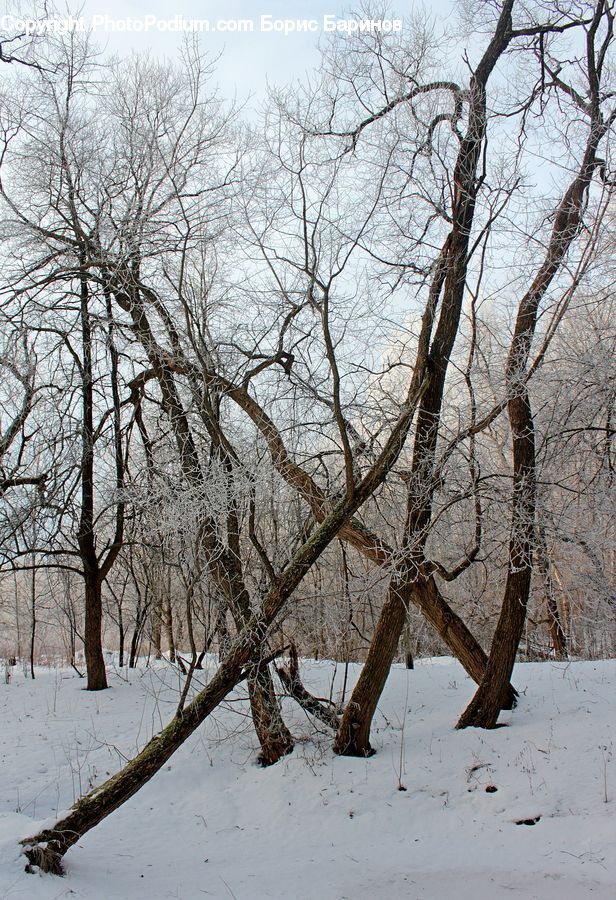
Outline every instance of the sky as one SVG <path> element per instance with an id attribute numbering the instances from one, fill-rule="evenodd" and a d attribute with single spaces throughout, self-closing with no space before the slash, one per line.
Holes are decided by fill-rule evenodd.
<path id="1" fill-rule="evenodd" d="M 348 10 L 360 6 L 345 0 L 260 0 L 256 3 L 249 0 L 180 0 L 172 5 L 162 0 L 84 0 L 80 13 L 89 24 L 95 16 L 100 17 L 95 35 L 96 43 L 123 54 L 131 50 L 142 51 L 148 50 L 157 56 L 173 57 L 182 39 L 180 33 L 159 29 L 159 24 L 180 15 L 185 19 L 208 19 L 211 31 L 201 34 L 201 46 L 215 55 L 222 54 L 217 65 L 218 81 L 226 96 L 235 93 L 243 101 L 250 95 L 255 102 L 265 96 L 267 84 L 283 85 L 302 77 L 318 63 L 317 43 L 324 35 L 325 16 L 348 20 Z M 453 0 L 430 0 L 422 6 L 430 14 L 439 17 L 447 16 L 453 5 Z M 286 35 L 273 29 L 283 27 L 284 20 L 314 20 L 313 31 L 292 30 Z M 395 5 L 385 15 L 392 19 L 401 18 L 400 10 L 407 15 L 410 7 L 408 0 Z M 115 29 L 111 23 L 127 19 L 133 20 L 132 31 Z M 145 30 L 146 16 L 154 17 L 155 21 Z M 234 25 L 236 20 L 250 21 L 250 26 Z M 228 31 L 241 27 L 252 27 L 251 31 Z M 67 5 L 72 12 L 79 7 L 70 1 Z M 134 26 L 135 19 L 142 23 Z M 107 15 L 108 21 L 100 21 Z"/>

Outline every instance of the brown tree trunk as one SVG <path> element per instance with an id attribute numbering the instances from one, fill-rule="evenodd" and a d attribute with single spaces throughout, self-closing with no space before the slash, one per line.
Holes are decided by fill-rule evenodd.
<path id="1" fill-rule="evenodd" d="M 536 323 L 536 314 L 541 291 L 533 289 L 521 300 L 507 365 L 507 384 L 511 396 L 507 404 L 512 437 L 513 477 L 512 506 L 508 571 L 501 611 L 493 638 L 489 657 L 483 678 L 475 695 L 457 723 L 457 728 L 473 727 L 494 728 L 504 704 L 525 622 L 533 568 L 533 546 L 535 527 L 536 485 L 535 461 L 535 429 L 526 380 L 526 363 Z"/>
<path id="2" fill-rule="evenodd" d="M 291 753 L 294 747 L 294 740 L 282 717 L 279 703 L 275 691 L 269 665 L 259 664 L 250 674 L 247 681 L 252 715 L 254 726 L 261 748 L 258 759 L 262 766 L 273 765 L 285 755 Z"/>
<path id="3" fill-rule="evenodd" d="M 154 649 L 154 655 L 156 660 L 162 659 L 162 601 L 157 590 L 155 596 L 155 600 L 152 605 L 151 614 L 151 643 Z"/>
<path id="4" fill-rule="evenodd" d="M 31 580 L 31 623 L 30 646 L 30 673 L 33 681 L 35 678 L 35 648 L 36 636 L 37 614 L 36 570 L 36 559 L 33 553 Z"/>
<path id="5" fill-rule="evenodd" d="M 405 602 L 404 594 L 409 588 L 392 578 L 387 599 L 380 616 L 371 642 L 370 649 L 359 679 L 344 712 L 333 746 L 334 752 L 341 755 L 360 756 L 370 756 L 374 752 L 370 745 L 370 729 L 374 713 L 390 670 L 392 660 L 397 650 L 398 642 L 407 614 L 407 606 Z"/>
<path id="6" fill-rule="evenodd" d="M 562 615 L 560 619 L 567 655 L 573 652 L 575 655 L 575 651 L 572 647 L 573 643 L 572 636 L 573 630 L 572 616 L 568 593 L 554 560 L 552 560 L 551 571 L 558 586 L 560 591 Z"/>
<path id="7" fill-rule="evenodd" d="M 81 837 L 126 801 L 156 774 L 174 752 L 237 684 L 243 677 L 242 666 L 249 661 L 254 645 L 249 641 L 237 641 L 235 647 L 206 688 L 164 729 L 151 740 L 138 755 L 100 787 L 95 789 L 75 804 L 66 816 L 50 828 L 23 842 L 26 856 L 32 866 L 38 866 L 44 871 L 62 875 L 62 857 Z"/>
<path id="8" fill-rule="evenodd" d="M 549 626 L 555 657 L 560 660 L 567 659 L 568 655 L 565 633 L 562 624 L 558 603 L 553 591 L 553 584 L 546 601 L 548 620 Z"/>
<path id="9" fill-rule="evenodd" d="M 536 315 L 540 291 L 532 290 L 521 300 L 507 366 L 508 389 L 512 395 L 507 404 L 512 436 L 513 476 L 512 506 L 508 572 L 500 615 L 493 638 L 489 657 L 483 678 L 475 695 L 457 723 L 457 728 L 473 727 L 494 728 L 504 704 L 525 622 L 533 568 L 533 546 L 535 527 L 536 485 L 535 462 L 535 429 L 525 376 L 526 362 L 536 322 Z"/>
<path id="10" fill-rule="evenodd" d="M 540 525 L 538 529 L 537 554 L 537 565 L 543 580 L 547 620 L 555 658 L 561 660 L 567 658 L 567 644 L 555 591 L 551 570 L 551 565 L 544 530 Z"/>
<path id="11" fill-rule="evenodd" d="M 414 662 L 412 648 L 412 635 L 410 617 L 407 611 L 407 614 L 403 628 L 403 640 L 402 638 L 404 657 L 404 661 L 405 667 L 409 670 L 414 669 Z"/>
<path id="12" fill-rule="evenodd" d="M 510 571 L 501 612 L 493 640 L 486 673 L 473 699 L 459 720 L 456 728 L 464 728 L 470 726 L 485 728 L 495 728 L 501 710 L 505 708 L 505 692 L 513 670 L 517 651 L 524 627 L 531 576 L 531 569 L 529 567 L 521 571 Z"/>
<path id="13" fill-rule="evenodd" d="M 125 643 L 125 632 L 122 608 L 120 604 L 118 607 L 118 637 L 119 643 L 118 660 L 118 664 L 121 669 L 124 665 Z"/>
<path id="14" fill-rule="evenodd" d="M 138 653 L 138 649 L 142 626 L 138 619 L 134 627 L 130 643 L 129 662 L 129 668 L 135 668 Z"/>
<path id="15" fill-rule="evenodd" d="M 104 690 L 108 688 L 102 643 L 102 588 L 98 576 L 93 574 L 85 574 L 85 606 L 84 645 L 87 674 L 87 690 L 92 691 Z"/>
<path id="16" fill-rule="evenodd" d="M 164 622 L 167 639 L 169 656 L 170 662 L 175 663 L 176 661 L 176 649 L 174 636 L 173 619 L 173 611 L 172 609 L 170 593 L 167 592 L 164 599 Z"/>
<path id="17" fill-rule="evenodd" d="M 102 586 L 94 530 L 94 425 L 93 421 L 94 407 L 92 348 L 92 332 L 89 308 L 89 289 L 85 269 L 85 257 L 82 253 L 82 264 L 84 268 L 80 281 L 80 303 L 82 338 L 82 431 L 81 486 L 81 510 L 79 528 L 77 536 L 81 559 L 84 588 L 85 619 L 84 624 L 84 644 L 87 672 L 87 690 L 94 691 L 108 688 L 102 646 Z"/>
<path id="18" fill-rule="evenodd" d="M 290 696 L 308 713 L 322 722 L 335 731 L 337 731 L 339 722 L 333 702 L 315 697 L 307 691 L 302 683 L 299 670 L 299 658 L 295 644 L 291 644 L 289 655 L 289 667 L 276 666 L 277 673 L 284 687 Z"/>
<path id="19" fill-rule="evenodd" d="M 140 593 L 139 595 L 135 612 L 135 620 L 130 643 L 129 660 L 129 668 L 135 668 L 140 644 L 146 619 L 147 609 L 147 601 L 142 601 Z"/>
<path id="20" fill-rule="evenodd" d="M 258 659 L 247 677 L 247 685 L 254 727 L 261 749 L 257 759 L 262 766 L 269 766 L 274 764 L 285 755 L 291 753 L 294 747 L 294 740 L 282 717 L 282 713 L 275 689 L 269 666 Z M 251 618 L 250 599 L 246 591 L 238 591 L 238 599 L 232 611 L 238 633 L 244 628 Z M 262 656 L 266 651 L 265 645 L 261 650 Z M 233 571 L 233 563 L 228 568 Z"/>

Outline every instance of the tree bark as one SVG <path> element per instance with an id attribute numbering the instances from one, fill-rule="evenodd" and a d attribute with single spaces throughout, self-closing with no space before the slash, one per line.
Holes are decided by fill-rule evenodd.
<path id="1" fill-rule="evenodd" d="M 125 631 L 121 603 L 118 606 L 118 637 L 119 643 L 118 660 L 118 664 L 121 669 L 124 665 L 125 647 Z"/>
<path id="2" fill-rule="evenodd" d="M 163 609 L 165 628 L 167 638 L 169 657 L 171 663 L 176 663 L 176 650 L 173 623 L 173 613 L 170 594 L 170 586 L 168 584 L 163 603 Z"/>
<path id="3" fill-rule="evenodd" d="M 23 842 L 30 865 L 55 874 L 62 874 L 62 857 L 80 838 L 132 796 L 155 775 L 175 751 L 239 682 L 243 676 L 242 666 L 249 661 L 252 650 L 250 641 L 237 641 L 233 652 L 227 658 L 207 687 L 165 728 L 150 741 L 139 754 L 120 771 L 101 786 L 78 801 L 67 815 L 52 827 Z"/>
<path id="4" fill-rule="evenodd" d="M 347 704 L 333 745 L 334 752 L 343 755 L 368 757 L 374 753 L 370 743 L 370 728 L 377 705 L 390 670 L 392 660 L 396 652 L 398 642 L 407 614 L 405 598 L 409 586 L 401 583 L 396 578 L 392 578 L 387 599 L 380 616 L 372 639 L 368 655 L 359 679 Z"/>
<path id="5" fill-rule="evenodd" d="M 523 631 L 531 585 L 535 498 L 535 453 L 534 426 L 529 398 L 525 388 L 521 396 L 511 399 L 509 406 L 513 434 L 514 460 L 514 490 L 508 573 L 503 602 L 484 676 L 474 697 L 457 724 L 458 729 L 471 726 L 486 728 L 495 728 L 501 710 L 505 708 L 506 692 L 515 662 L 516 654 Z"/>
<path id="6" fill-rule="evenodd" d="M 30 646 L 30 673 L 33 681 L 35 678 L 35 646 L 36 636 L 37 614 L 36 570 L 36 559 L 34 553 L 33 556 L 31 578 L 31 623 Z"/>
<path id="7" fill-rule="evenodd" d="M 84 645 L 87 673 L 87 690 L 94 691 L 107 689 L 107 681 L 102 646 L 102 586 L 94 530 L 94 396 L 92 350 L 92 331 L 89 304 L 89 289 L 85 268 L 85 255 L 82 251 L 81 262 L 84 269 L 80 277 L 80 311 L 82 335 L 82 360 L 81 365 L 82 387 L 82 447 L 81 470 L 81 508 L 79 528 L 77 536 L 81 560 L 84 585 L 85 620 L 84 625 Z"/>
<path id="8" fill-rule="evenodd" d="M 154 649 L 154 655 L 156 660 L 162 659 L 162 600 L 157 590 L 155 597 L 156 598 L 151 608 L 151 643 Z"/>
<path id="9" fill-rule="evenodd" d="M 544 528 L 540 525 L 537 530 L 537 566 L 543 580 L 547 622 L 555 658 L 561 660 L 567 658 L 567 644 L 553 581 L 551 570 L 551 566 Z"/>
<path id="10" fill-rule="evenodd" d="M 266 767 L 274 764 L 285 755 L 291 753 L 294 747 L 294 740 L 282 717 L 280 706 L 275 691 L 269 665 L 258 663 L 254 670 L 248 675 L 248 684 L 250 703 L 254 726 L 261 748 L 258 758 L 259 763 Z"/>
<path id="11" fill-rule="evenodd" d="M 412 648 L 412 634 L 410 622 L 410 618 L 407 611 L 407 614 L 403 628 L 403 646 L 405 667 L 409 670 L 414 670 L 414 662 Z"/>
<path id="12" fill-rule="evenodd" d="M 102 643 L 102 587 L 97 574 L 84 572 L 85 596 L 84 646 L 87 674 L 87 690 L 92 691 L 102 690 L 108 688 Z"/>

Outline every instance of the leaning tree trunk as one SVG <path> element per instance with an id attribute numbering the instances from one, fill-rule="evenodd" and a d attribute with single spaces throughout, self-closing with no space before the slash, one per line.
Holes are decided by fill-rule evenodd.
<path id="1" fill-rule="evenodd" d="M 509 554 L 509 566 L 503 602 L 484 676 L 474 697 L 457 724 L 458 729 L 470 726 L 486 728 L 495 727 L 505 699 L 525 621 L 531 583 L 535 501 L 535 453 L 534 426 L 528 393 L 525 387 L 519 396 L 510 400 L 509 407 L 513 438 L 514 479 L 512 521 Z"/>
<path id="2" fill-rule="evenodd" d="M 55 874 L 62 874 L 62 857 L 85 834 L 131 797 L 156 774 L 170 757 L 214 709 L 243 678 L 243 668 L 254 651 L 254 643 L 248 640 L 238 640 L 234 648 L 211 681 L 179 715 L 147 744 L 142 751 L 119 772 L 77 802 L 66 816 L 53 826 L 22 842 L 30 865 Z M 259 629 L 253 628 L 253 638 Z"/>
<path id="3" fill-rule="evenodd" d="M 370 743 L 370 728 L 376 707 L 389 673 L 392 660 L 396 652 L 399 637 L 407 616 L 407 606 L 404 595 L 409 588 L 392 577 L 387 600 L 380 615 L 372 640 L 368 655 L 361 672 L 360 678 L 345 709 L 333 746 L 334 752 L 341 755 L 360 756 L 370 756 L 373 752 Z"/>
<path id="4" fill-rule="evenodd" d="M 599 77 L 594 61 L 594 42 L 605 7 L 598 3 L 587 43 L 590 78 L 590 100 L 585 110 L 591 116 L 585 151 L 578 173 L 565 192 L 556 213 L 545 257 L 529 289 L 520 302 L 507 362 L 508 411 L 512 434 L 513 480 L 512 517 L 508 573 L 503 603 L 484 677 L 473 699 L 458 722 L 457 728 L 471 726 L 491 728 L 496 726 L 502 700 L 514 666 L 517 649 L 522 635 L 531 585 L 536 495 L 535 450 L 535 432 L 528 388 L 528 362 L 532 341 L 535 334 L 539 305 L 559 270 L 578 232 L 587 193 L 597 164 L 597 148 L 608 127 L 600 114 Z M 611 34 L 612 17 L 608 10 L 608 20 Z M 570 296 L 576 286 L 575 280 L 569 291 Z"/>
<path id="5" fill-rule="evenodd" d="M 22 842 L 30 867 L 36 866 L 47 872 L 62 874 L 62 857 L 85 834 L 129 799 L 157 773 L 171 756 L 246 675 L 245 666 L 249 665 L 256 652 L 260 652 L 262 637 L 274 615 L 266 612 L 263 616 L 253 617 L 242 634 L 237 638 L 225 660 L 209 683 L 165 728 L 149 741 L 142 751 L 119 772 L 77 802 L 65 817 L 53 826 Z M 282 590 L 281 596 L 274 599 L 274 603 L 283 603 L 281 597 L 291 592 Z"/>

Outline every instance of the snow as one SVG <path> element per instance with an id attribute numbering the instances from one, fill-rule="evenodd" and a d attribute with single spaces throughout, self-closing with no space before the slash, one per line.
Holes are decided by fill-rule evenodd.
<path id="1" fill-rule="evenodd" d="M 18 842 L 52 820 L 80 794 L 118 769 L 174 713 L 180 676 L 168 665 L 111 672 L 109 691 L 90 694 L 72 670 L 39 669 L 34 683 L 15 668 L 10 683 L 0 685 L 0 898 L 111 900 L 218 898 L 300 900 L 425 900 L 519 898 L 547 900 L 613 899 L 616 880 L 616 768 L 614 760 L 616 661 L 519 664 L 513 681 L 521 692 L 519 708 L 502 717 L 508 728 L 456 732 L 453 725 L 475 688 L 455 661 L 440 659 L 418 661 L 415 671 L 393 668 L 375 723 L 373 743 L 378 754 L 367 760 L 334 757 L 329 736 L 319 732 L 294 703 L 285 700 L 285 716 L 298 740 L 295 752 L 268 770 L 255 765 L 257 746 L 241 691 L 204 724 L 145 788 L 75 845 L 66 856 L 66 878 L 26 874 Z M 305 661 L 301 671 L 307 687 L 323 697 L 342 686 L 342 666 Z"/>

